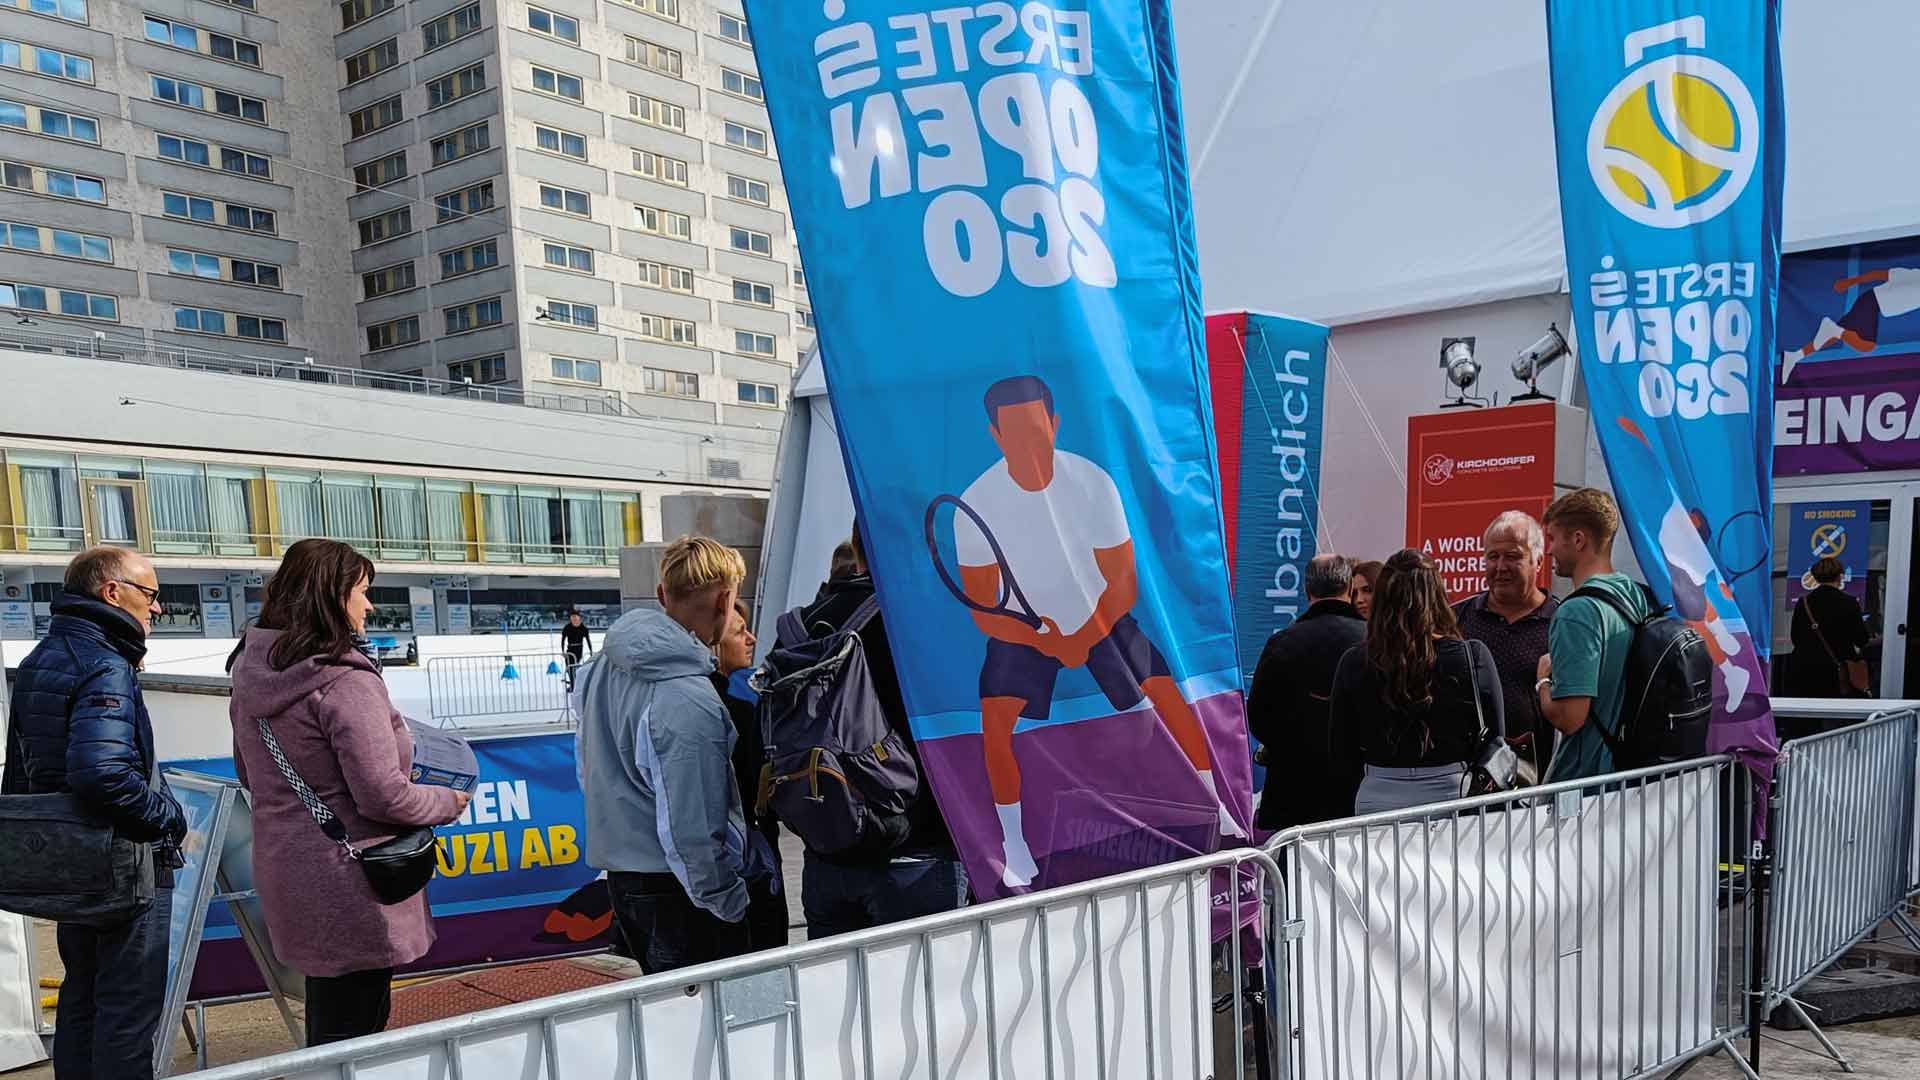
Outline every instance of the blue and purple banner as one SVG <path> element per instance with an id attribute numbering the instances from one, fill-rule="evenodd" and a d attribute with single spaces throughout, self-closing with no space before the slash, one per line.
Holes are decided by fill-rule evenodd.
<path id="1" fill-rule="evenodd" d="M 1082 880 L 1216 849 L 1248 831 L 1250 774 L 1207 386 L 1206 354 L 1169 6 L 1166 0 L 1099 0 L 954 6 L 942 0 L 751 0 L 746 4 L 816 314 L 848 471 L 914 731 L 934 791 L 981 899 Z"/>
<path id="2" fill-rule="evenodd" d="M 1705 637 L 1715 662 L 1716 713 L 1709 749 L 1744 752 L 1749 765 L 1770 772 L 1775 740 L 1766 676 L 1772 614 L 1772 405 L 1784 150 L 1778 0 L 1548 0 L 1550 62 L 1565 243 L 1580 358 L 1593 419 L 1628 533 L 1649 586 Z"/>

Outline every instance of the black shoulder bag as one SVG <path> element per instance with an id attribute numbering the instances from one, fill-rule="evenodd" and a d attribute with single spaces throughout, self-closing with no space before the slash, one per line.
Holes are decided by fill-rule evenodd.
<path id="1" fill-rule="evenodd" d="M 1467 642 L 1468 687 L 1479 723 L 1481 745 L 1462 782 L 1462 797 L 1468 797 L 1500 793 L 1513 789 L 1516 785 L 1519 764 L 1517 756 L 1501 732 L 1489 732 L 1480 698 L 1472 642 Z"/>
<path id="2" fill-rule="evenodd" d="M 388 906 L 404 902 L 420 892 L 433 877 L 437 867 L 436 837 L 431 826 L 414 827 L 385 842 L 363 849 L 354 849 L 343 825 L 293 769 L 266 720 L 258 718 L 257 723 L 264 743 L 279 770 L 325 835 L 341 847 L 349 859 L 361 866 L 377 899 Z"/>

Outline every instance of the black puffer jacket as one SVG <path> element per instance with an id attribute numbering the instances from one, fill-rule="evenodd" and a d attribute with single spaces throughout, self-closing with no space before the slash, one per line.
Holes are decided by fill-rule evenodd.
<path id="1" fill-rule="evenodd" d="M 162 781 L 153 783 L 156 750 L 151 724 L 135 670 L 145 653 L 144 636 L 131 616 L 101 601 L 68 593 L 56 600 L 49 635 L 28 655 L 16 672 L 11 702 L 5 773 L 0 788 L 6 795 L 69 792 L 96 806 L 127 839 L 176 847 L 186 831 L 183 812 Z"/>

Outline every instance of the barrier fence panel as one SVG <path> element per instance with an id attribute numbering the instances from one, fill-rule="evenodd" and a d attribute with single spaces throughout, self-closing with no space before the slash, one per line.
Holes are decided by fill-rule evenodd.
<path id="1" fill-rule="evenodd" d="M 438 721 L 485 718 L 492 722 L 551 719 L 567 711 L 569 690 L 568 657 L 558 652 L 525 653 L 433 658 L 426 665 L 431 716 Z"/>
<path id="2" fill-rule="evenodd" d="M 1276 849 L 1287 887 L 1279 906 L 1284 932 L 1283 1075 L 1297 1080 L 1454 1077 L 1622 1078 L 1644 1074 L 1720 1050 L 1739 1060 L 1729 1037 L 1744 1025 L 1750 926 L 1744 870 L 1722 852 L 1738 849 L 1745 775 L 1727 757 L 1589 780 L 1336 822 L 1282 834 Z"/>
<path id="3" fill-rule="evenodd" d="M 895 1077 L 1041 1079 L 1079 1077 L 1163 1079 L 1251 1075 L 1243 1028 L 1234 1028 L 1230 1072 L 1217 1072 L 1213 1028 L 1212 895 L 1222 870 L 1250 867 L 1264 898 L 1278 880 L 1268 854 L 1242 849 L 866 931 L 193 1074 L 203 1080 L 457 1078 L 461 1080 L 684 1080 L 873 1080 Z"/>
<path id="4" fill-rule="evenodd" d="M 1859 725 L 1789 741 L 1781 749 L 1773 796 L 1773 891 L 1769 924 L 1765 1011 L 1784 1004 L 1820 1041 L 1835 1061 L 1845 1061 L 1794 998 L 1799 989 L 1890 918 L 1920 947 L 1920 934 L 1901 910 L 1912 889 L 1911 856 L 1915 843 L 1916 747 L 1920 745 L 1920 715 L 1909 708 L 1879 716 Z"/>

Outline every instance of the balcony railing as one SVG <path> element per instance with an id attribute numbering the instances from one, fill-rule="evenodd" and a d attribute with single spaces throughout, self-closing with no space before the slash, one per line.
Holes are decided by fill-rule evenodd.
<path id="1" fill-rule="evenodd" d="M 141 521 L 135 537 L 107 536 L 83 526 L 32 524 L 0 524 L 0 551 L 71 555 L 92 544 L 120 545 L 154 557 L 264 559 L 279 558 L 290 545 L 309 536 L 251 531 L 215 531 L 199 532 L 154 528 Z M 617 567 L 621 545 L 567 543 L 553 540 L 513 541 L 418 537 L 402 539 L 329 536 L 350 545 L 374 561 L 393 563 L 427 563 L 522 567 Z"/>
<path id="2" fill-rule="evenodd" d="M 278 379 L 532 407 L 552 411 L 622 418 L 641 418 L 616 391 L 585 392 L 579 395 L 529 391 L 516 386 L 493 385 L 384 373 L 375 370 L 279 360 L 131 337 L 122 332 L 94 331 L 91 336 L 47 330 L 36 316 L 32 326 L 13 322 L 0 324 L 0 348 L 48 354 L 73 356 L 187 370 Z"/>

